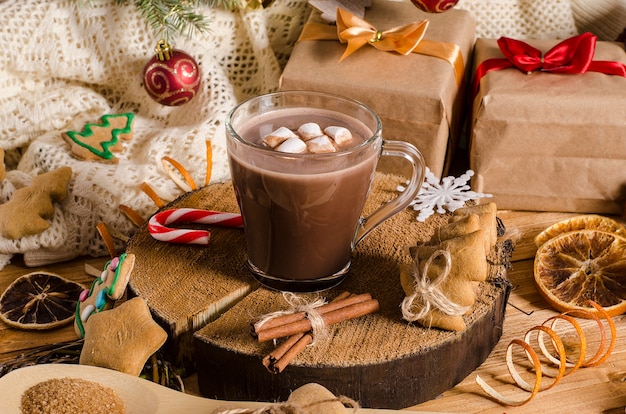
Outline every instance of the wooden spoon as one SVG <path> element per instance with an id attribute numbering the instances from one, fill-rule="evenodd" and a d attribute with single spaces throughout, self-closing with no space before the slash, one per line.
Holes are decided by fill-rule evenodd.
<path id="1" fill-rule="evenodd" d="M 252 408 L 267 407 L 270 403 L 250 402 L 228 402 L 203 398 L 179 392 L 144 379 L 109 369 L 83 365 L 71 364 L 40 364 L 15 370 L 0 378 L 0 411 L 4 414 L 21 414 L 20 406 L 21 397 L 26 390 L 37 383 L 54 378 L 79 378 L 98 383 L 113 389 L 124 402 L 127 414 L 164 414 L 179 413 L 192 414 L 196 413 L 209 414 L 216 409 L 239 408 Z M 398 411 L 379 409 L 360 409 L 358 413 L 386 414 Z"/>

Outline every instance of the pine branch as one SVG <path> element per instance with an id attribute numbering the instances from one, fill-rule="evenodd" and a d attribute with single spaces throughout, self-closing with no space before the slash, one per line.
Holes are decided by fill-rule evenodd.
<path id="1" fill-rule="evenodd" d="M 197 33 L 204 34 L 210 31 L 210 22 L 204 15 L 200 14 L 196 11 L 201 5 L 206 5 L 210 7 L 219 7 L 228 10 L 233 11 L 247 6 L 248 0 L 134 0 L 134 5 L 159 39 L 163 39 L 170 43 L 179 35 L 183 35 L 189 38 L 193 37 Z M 126 4 L 128 0 L 116 0 L 118 4 Z"/>

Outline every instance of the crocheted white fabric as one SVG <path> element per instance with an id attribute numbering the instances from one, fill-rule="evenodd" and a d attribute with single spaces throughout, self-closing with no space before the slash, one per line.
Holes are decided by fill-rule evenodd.
<path id="1" fill-rule="evenodd" d="M 460 0 L 456 7 L 470 11 L 476 20 L 476 36 L 484 38 L 497 38 L 504 36 L 519 39 L 541 38 L 550 39 L 563 39 L 577 34 L 577 30 L 571 9 L 570 0 Z M 593 2 L 597 0 L 589 0 Z"/>
<path id="2" fill-rule="evenodd" d="M 8 200 L 15 189 L 28 184 L 32 176 L 68 165 L 74 170 L 68 197 L 57 209 L 50 229 L 40 234 L 15 241 L 0 238 L 0 268 L 4 267 L 14 253 L 24 253 L 25 263 L 34 266 L 68 259 L 81 255 L 106 255 L 107 251 L 95 227 L 102 221 L 113 231 L 130 236 L 137 229 L 119 210 L 119 204 L 129 205 L 147 218 L 157 207 L 138 187 L 143 182 L 149 183 L 164 200 L 172 200 L 182 193 L 162 168 L 160 159 L 166 155 L 182 163 L 200 184 L 204 183 L 206 139 L 213 145 L 213 182 L 222 181 L 228 178 L 223 122 L 228 111 L 242 99 L 277 89 L 280 74 L 309 11 L 305 0 L 277 0 L 265 10 L 233 12 L 208 8 L 200 11 L 209 18 L 211 30 L 207 36 L 196 35 L 193 39 L 180 38 L 173 46 L 185 51 L 196 59 L 202 71 L 201 91 L 191 102 L 179 107 L 165 107 L 151 100 L 142 87 L 143 67 L 153 55 L 157 40 L 134 6 L 118 6 L 114 0 L 87 2 L 73 0 L 22 0 L 0 2 L 0 41 L 6 56 L 0 62 L 0 144 L 7 152 L 5 162 L 9 171 L 0 186 L 1 202 Z M 66 131 L 80 131 L 86 123 L 97 122 L 103 114 L 135 112 L 133 138 L 117 156 L 120 160 L 116 166 L 72 158 L 61 134 Z"/>
<path id="3" fill-rule="evenodd" d="M 579 32 L 591 32 L 598 36 L 599 40 L 613 41 L 617 39 L 618 35 L 626 28 L 626 0 L 571 0 L 572 6 L 572 10 Z"/>

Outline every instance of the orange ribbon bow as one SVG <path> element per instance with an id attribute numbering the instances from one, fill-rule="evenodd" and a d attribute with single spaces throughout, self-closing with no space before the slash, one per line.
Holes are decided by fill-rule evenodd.
<path id="1" fill-rule="evenodd" d="M 428 20 L 408 24 L 383 31 L 378 30 L 366 21 L 343 9 L 337 8 L 336 28 L 328 24 L 314 23 L 307 23 L 304 28 L 300 37 L 299 41 L 314 40 L 338 40 L 342 43 L 347 43 L 347 47 L 340 59 L 341 61 L 365 45 L 370 44 L 379 50 L 388 52 L 393 51 L 405 55 L 416 53 L 436 57 L 447 61 L 454 67 L 457 85 L 460 85 L 464 71 L 463 60 L 460 49 L 456 44 L 432 41 L 423 39 L 429 24 Z"/>
<path id="2" fill-rule="evenodd" d="M 347 43 L 347 47 L 340 60 L 344 59 L 366 44 L 370 44 L 376 48 L 383 51 L 395 51 L 403 55 L 407 55 L 413 52 L 422 39 L 429 24 L 429 20 L 426 20 L 397 27 L 381 32 L 364 20 L 342 9 L 338 9 L 336 22 L 337 26 L 337 36 L 341 43 Z"/>

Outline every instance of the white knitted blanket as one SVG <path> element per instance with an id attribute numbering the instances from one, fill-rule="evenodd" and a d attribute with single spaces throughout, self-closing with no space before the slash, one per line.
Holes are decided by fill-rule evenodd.
<path id="1" fill-rule="evenodd" d="M 476 31 L 477 37 L 490 38 L 497 38 L 501 36 L 506 36 L 518 39 L 562 39 L 587 31 L 591 32 L 603 41 L 614 41 L 617 37 L 626 27 L 626 0 L 460 0 L 457 7 L 470 11 L 476 19 Z"/>
<path id="2" fill-rule="evenodd" d="M 571 0 L 572 4 L 572 12 L 579 32 L 584 32 L 589 31 L 597 35 L 600 40 L 612 41 L 616 40 L 619 35 L 626 27 L 626 0 Z"/>
<path id="3" fill-rule="evenodd" d="M 6 265 L 14 253 L 24 253 L 25 264 L 33 266 L 70 259 L 79 255 L 107 255 L 107 250 L 95 227 L 102 221 L 114 232 L 130 235 L 137 229 L 119 209 L 120 204 L 131 206 L 146 218 L 157 209 L 155 204 L 138 188 L 143 181 L 149 183 L 164 200 L 172 200 L 182 193 L 162 168 L 160 159 L 167 155 L 184 165 L 199 184 L 203 184 L 205 175 L 205 140 L 211 140 L 214 160 L 213 181 L 222 181 L 228 178 L 223 122 L 228 111 L 241 99 L 277 89 L 279 76 L 309 11 L 305 0 L 277 0 L 265 10 L 233 12 L 208 8 L 201 11 L 210 21 L 211 32 L 206 36 L 197 35 L 192 39 L 179 38 L 174 46 L 195 57 L 202 71 L 201 91 L 191 102 L 179 107 L 165 107 L 151 100 L 142 87 L 143 66 L 153 56 L 157 40 L 134 6 L 118 6 L 114 0 L 83 1 L 73 0 L 22 0 L 0 2 L 0 41 L 4 55 L 0 62 L 0 146 L 6 150 L 7 175 L 0 183 L 0 203 L 6 202 L 17 188 L 29 185 L 32 176 L 67 165 L 74 170 L 68 196 L 56 209 L 51 227 L 43 233 L 14 240 L 0 238 L 0 269 Z M 86 123 L 97 122 L 103 114 L 135 112 L 134 137 L 117 156 L 120 160 L 117 165 L 80 161 L 72 157 L 61 135 L 65 130 L 80 131 Z"/>
<path id="4" fill-rule="evenodd" d="M 570 0 L 460 0 L 457 7 L 471 12 L 476 21 L 476 36 L 483 38 L 496 38 L 504 36 L 520 39 L 540 38 L 547 39 L 562 39 L 578 34 L 571 8 Z M 602 0 L 590 0 L 594 1 L 604 1 Z"/>

